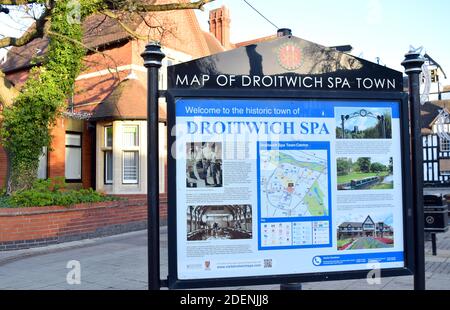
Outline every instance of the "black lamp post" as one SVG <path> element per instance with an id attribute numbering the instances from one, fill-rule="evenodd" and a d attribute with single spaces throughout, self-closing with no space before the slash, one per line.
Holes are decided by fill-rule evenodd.
<path id="1" fill-rule="evenodd" d="M 144 65 L 147 69 L 147 166 L 147 196 L 148 218 L 148 262 L 149 268 L 148 272 L 149 276 L 149 290 L 160 290 L 160 247 L 159 237 L 160 233 L 159 212 L 159 119 L 159 88 L 158 73 L 165 55 L 161 50 L 161 46 L 156 43 L 151 43 L 146 45 L 145 50 L 141 55 L 144 60 Z"/>
<path id="2" fill-rule="evenodd" d="M 410 51 L 405 56 L 405 60 L 401 63 L 405 68 L 405 72 L 409 78 L 409 100 L 410 122 L 412 136 L 411 140 L 412 160 L 413 165 L 412 174 L 412 179 L 414 192 L 413 195 L 414 218 L 415 252 L 414 254 L 415 260 L 414 290 L 425 290 L 425 261 L 424 238 L 424 218 L 423 195 L 423 148 L 421 132 L 420 97 L 420 75 L 422 71 L 422 67 L 425 61 L 418 51 Z"/>

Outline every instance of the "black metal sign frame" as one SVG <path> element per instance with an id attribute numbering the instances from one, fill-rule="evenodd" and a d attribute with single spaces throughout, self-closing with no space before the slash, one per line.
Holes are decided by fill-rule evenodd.
<path id="1" fill-rule="evenodd" d="M 405 268 L 390 268 L 381 270 L 381 277 L 404 276 L 413 275 L 415 270 L 414 243 L 414 211 L 412 198 L 413 186 L 411 180 L 411 160 L 408 103 L 408 94 L 401 92 L 348 92 L 326 91 L 268 90 L 250 90 L 234 89 L 222 90 L 216 89 L 212 90 L 198 89 L 169 89 L 166 94 L 167 103 L 168 137 L 168 151 L 176 142 L 176 137 L 172 135 L 172 130 L 176 124 L 176 101 L 181 98 L 206 99 L 299 99 L 335 100 L 398 101 L 400 114 L 402 161 L 403 213 L 404 258 Z M 168 253 L 169 263 L 168 288 L 175 289 L 217 287 L 274 284 L 301 282 L 312 282 L 357 279 L 366 278 L 370 270 L 282 275 L 258 276 L 228 278 L 206 279 L 184 280 L 178 279 L 177 256 L 177 189 L 176 160 L 169 150 L 168 155 Z"/>

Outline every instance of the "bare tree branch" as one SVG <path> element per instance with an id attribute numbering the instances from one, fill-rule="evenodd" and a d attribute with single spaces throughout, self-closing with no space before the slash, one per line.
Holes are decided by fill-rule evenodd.
<path id="1" fill-rule="evenodd" d="M 27 44 L 37 38 L 43 38 L 46 28 L 49 28 L 50 14 L 51 10 L 45 10 L 44 14 L 42 14 L 40 18 L 36 20 L 36 23 L 27 31 L 19 38 L 7 37 L 0 39 L 0 48 L 12 46 L 18 47 L 23 46 Z"/>
<path id="2" fill-rule="evenodd" d="M 204 5 L 208 3 L 214 2 L 216 0 L 201 0 L 193 2 L 181 3 L 173 3 L 161 4 L 147 3 L 141 0 L 106 0 L 105 3 L 109 9 L 118 10 L 126 10 L 142 12 L 168 11 L 175 10 L 196 9 L 203 10 Z"/>
<path id="3" fill-rule="evenodd" d="M 119 16 L 111 11 L 107 10 L 103 11 L 102 10 L 102 14 L 116 20 L 121 27 L 132 36 L 138 39 L 144 40 L 147 39 L 143 36 L 134 31 L 127 25 L 120 20 Z"/>

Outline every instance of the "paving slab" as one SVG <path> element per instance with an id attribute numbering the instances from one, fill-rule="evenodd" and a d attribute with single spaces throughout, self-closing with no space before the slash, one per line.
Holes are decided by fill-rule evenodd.
<path id="1" fill-rule="evenodd" d="M 113 236 L 73 242 L 32 249 L 7 252 L 0 252 L 0 289 L 14 290 L 19 289 L 44 290 L 147 290 L 147 231 L 140 231 Z M 438 256 L 431 256 L 431 245 L 427 241 L 426 268 L 427 288 L 433 290 L 450 290 L 450 232 L 438 236 Z M 309 283 L 303 284 L 303 290 L 413 290 L 413 276 L 405 277 L 385 278 L 381 279 L 381 284 L 371 285 L 364 279 L 360 280 L 334 281 Z M 66 281 L 66 275 L 71 270 L 65 267 L 70 260 L 78 260 L 81 265 L 81 285 L 69 285 Z M 167 277 L 168 268 L 167 261 L 167 229 L 163 227 L 161 231 L 161 272 L 162 278 Z M 220 289 L 235 290 L 279 290 L 279 285 L 228 287 Z"/>

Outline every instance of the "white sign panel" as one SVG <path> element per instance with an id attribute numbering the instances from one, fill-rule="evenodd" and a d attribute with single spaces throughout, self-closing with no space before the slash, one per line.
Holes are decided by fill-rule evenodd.
<path id="1" fill-rule="evenodd" d="M 404 260 L 401 139 L 399 101 L 269 100 L 245 100 L 177 99 L 176 104 L 176 143 L 172 151 L 176 157 L 177 193 L 177 259 L 178 279 L 183 280 L 319 273 L 342 271 L 367 270 L 369 265 L 378 262 L 382 268 L 404 268 Z"/>

